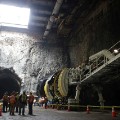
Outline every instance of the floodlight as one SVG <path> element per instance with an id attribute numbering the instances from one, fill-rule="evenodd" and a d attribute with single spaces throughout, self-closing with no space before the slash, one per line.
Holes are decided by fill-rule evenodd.
<path id="1" fill-rule="evenodd" d="M 114 53 L 118 53 L 118 50 L 116 49 L 114 49 Z"/>

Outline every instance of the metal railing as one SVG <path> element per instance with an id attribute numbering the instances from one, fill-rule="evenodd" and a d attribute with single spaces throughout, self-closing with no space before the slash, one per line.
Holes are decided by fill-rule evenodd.
<path id="1" fill-rule="evenodd" d="M 78 84 L 80 83 L 87 78 L 94 74 L 94 72 L 100 69 L 100 67 L 102 67 L 103 65 L 103 67 L 107 65 L 111 59 L 113 59 L 116 55 L 120 53 L 119 51 L 120 49 L 120 41 L 119 41 L 116 43 L 111 47 L 107 50 L 107 49 L 101 51 L 89 57 L 89 62 L 87 63 L 83 63 L 83 65 L 76 68 L 70 68 L 68 74 L 69 84 Z M 118 52 L 119 53 L 114 53 L 113 49 L 113 47 L 115 51 L 115 48 Z M 119 48 L 118 46 L 119 44 Z"/>
<path id="2" fill-rule="evenodd" d="M 89 63 L 87 63 L 88 67 L 87 65 L 88 69 L 84 68 L 87 66 L 83 66 L 81 69 L 80 80 L 80 82 L 84 79 L 89 76 L 96 70 L 103 65 L 107 65 L 109 60 L 113 58 L 115 56 L 119 53 L 120 48 L 117 48 L 118 52 L 116 55 L 114 52 L 110 52 L 113 48 L 120 43 L 120 41 L 118 41 L 118 42 L 108 49 L 107 51 L 109 51 L 109 53 L 106 54 L 102 53 L 101 54 L 97 56 L 97 53 L 96 56 L 94 59 L 90 60 L 89 59 Z M 109 59 L 107 54 L 111 54 L 113 56 L 111 58 L 110 57 Z"/>

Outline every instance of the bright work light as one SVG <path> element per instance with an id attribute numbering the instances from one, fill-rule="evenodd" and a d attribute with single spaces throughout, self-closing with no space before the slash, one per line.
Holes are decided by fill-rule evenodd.
<path id="1" fill-rule="evenodd" d="M 30 9 L 28 8 L 19 7 L 6 5 L 1 4 L 0 7 L 0 25 L 5 26 L 17 27 L 22 28 L 28 28 L 29 17 L 30 13 Z"/>
<path id="2" fill-rule="evenodd" d="M 118 50 L 116 49 L 114 49 L 114 53 L 118 53 Z"/>

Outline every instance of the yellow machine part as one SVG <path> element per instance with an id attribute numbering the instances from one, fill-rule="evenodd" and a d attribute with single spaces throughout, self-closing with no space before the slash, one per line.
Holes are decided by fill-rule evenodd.
<path id="1" fill-rule="evenodd" d="M 61 72 L 62 71 L 58 72 L 59 73 L 55 76 L 54 83 L 54 93 L 57 98 L 61 98 L 62 96 L 58 90 L 58 78 Z"/>
<path id="2" fill-rule="evenodd" d="M 46 96 L 48 99 L 48 100 L 52 100 L 53 98 L 53 97 L 50 92 L 49 89 L 48 79 L 45 84 L 44 89 Z"/>
<path id="3" fill-rule="evenodd" d="M 60 93 L 63 97 L 67 96 L 68 92 L 68 71 L 70 71 L 66 68 L 64 69 L 63 69 L 59 76 L 58 81 L 58 89 Z"/>

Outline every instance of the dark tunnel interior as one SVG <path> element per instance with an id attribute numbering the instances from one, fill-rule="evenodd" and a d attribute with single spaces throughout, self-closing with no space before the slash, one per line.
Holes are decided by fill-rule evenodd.
<path id="1" fill-rule="evenodd" d="M 44 87 L 47 80 L 46 78 L 45 80 L 39 81 L 39 83 L 37 89 L 38 93 L 36 94 L 42 97 L 46 96 L 44 91 Z"/>
<path id="2" fill-rule="evenodd" d="M 7 92 L 8 92 L 8 95 L 10 95 L 13 91 L 18 92 L 20 92 L 20 87 L 21 85 L 20 84 L 21 80 L 20 79 L 16 74 L 11 72 L 12 71 L 7 70 L 3 70 L 2 73 L 0 70 L 0 99 L 1 99 L 4 93 Z"/>

